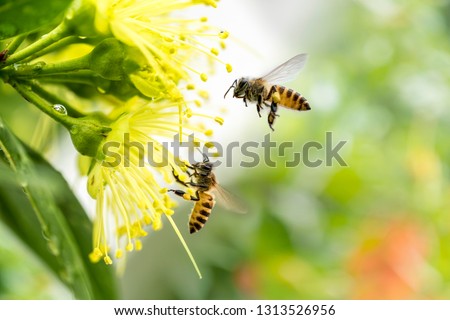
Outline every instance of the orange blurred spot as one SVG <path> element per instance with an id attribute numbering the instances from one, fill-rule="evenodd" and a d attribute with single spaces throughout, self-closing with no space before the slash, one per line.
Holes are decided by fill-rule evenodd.
<path id="1" fill-rule="evenodd" d="M 235 270 L 234 275 L 234 279 L 236 284 L 240 291 L 244 293 L 247 299 L 258 298 L 258 292 L 260 292 L 259 287 L 260 282 L 258 268 L 256 265 L 249 262 L 241 265 Z"/>
<path id="2" fill-rule="evenodd" d="M 354 276 L 353 299 L 414 299 L 427 298 L 423 293 L 423 289 L 426 282 L 425 276 L 426 268 L 425 257 L 428 250 L 425 238 L 424 231 L 419 224 L 409 221 L 392 221 L 387 225 L 375 228 L 376 224 L 372 222 L 362 231 L 365 236 L 351 257 L 348 265 L 350 274 Z"/>

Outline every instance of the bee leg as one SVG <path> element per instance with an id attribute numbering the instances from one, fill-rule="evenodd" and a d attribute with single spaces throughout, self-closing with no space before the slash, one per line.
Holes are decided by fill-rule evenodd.
<path id="1" fill-rule="evenodd" d="M 248 107 L 246 98 L 244 95 L 243 100 L 246 108 L 247 107 Z"/>
<path id="2" fill-rule="evenodd" d="M 278 108 L 277 107 L 277 103 L 273 102 L 272 103 L 270 106 L 271 110 L 270 113 L 271 111 L 274 115 L 278 116 L 276 113 Z"/>
<path id="3" fill-rule="evenodd" d="M 261 94 L 260 96 L 258 96 L 257 106 L 257 110 L 259 117 L 261 117 L 261 113 L 260 113 L 262 108 L 261 104 L 263 103 Z"/>
<path id="4" fill-rule="evenodd" d="M 195 168 L 193 172 L 187 171 L 188 176 L 191 177 L 199 175 L 198 174 L 196 170 L 195 171 Z"/>
<path id="5" fill-rule="evenodd" d="M 200 184 L 193 182 L 188 182 L 187 184 L 194 187 L 206 188 L 206 190 L 209 186 L 208 185 Z"/>
<path id="6" fill-rule="evenodd" d="M 268 120 L 269 126 L 272 131 L 275 131 L 273 127 L 274 119 L 275 121 L 275 116 L 271 113 L 269 113 Z"/>
<path id="7" fill-rule="evenodd" d="M 275 120 L 276 116 L 279 116 L 275 113 L 277 112 L 277 104 L 274 102 L 273 101 L 270 107 L 271 109 L 268 118 L 269 127 L 274 131 L 273 126 L 273 124 Z"/>
<path id="8" fill-rule="evenodd" d="M 179 175 L 177 175 L 174 168 L 172 166 L 172 174 L 177 182 L 187 187 L 189 187 L 187 183 L 183 182 L 179 177 Z M 189 176 L 191 176 L 190 174 Z M 189 172 L 188 173 L 189 175 Z"/>
<path id="9" fill-rule="evenodd" d="M 193 170 L 193 172 L 192 172 L 188 170 L 186 170 L 186 174 L 187 173 L 189 177 L 196 176 L 198 175 L 197 168 L 193 166 L 185 164 L 187 165 L 185 166 L 189 169 Z"/>
<path id="10" fill-rule="evenodd" d="M 200 199 L 198 192 L 197 190 L 195 196 L 193 196 L 182 190 L 174 189 L 170 189 L 167 191 L 172 192 L 176 195 L 181 197 L 186 200 L 195 201 L 199 201 Z"/>

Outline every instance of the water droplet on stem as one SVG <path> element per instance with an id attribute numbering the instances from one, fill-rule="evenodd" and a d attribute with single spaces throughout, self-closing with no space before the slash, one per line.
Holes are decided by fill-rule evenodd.
<path id="1" fill-rule="evenodd" d="M 68 114 L 66 109 L 63 105 L 59 104 L 54 104 L 53 107 L 54 110 L 59 113 L 63 115 L 67 115 Z"/>

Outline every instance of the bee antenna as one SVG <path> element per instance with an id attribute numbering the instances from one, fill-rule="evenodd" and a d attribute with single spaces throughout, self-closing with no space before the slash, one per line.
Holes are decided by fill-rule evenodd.
<path id="1" fill-rule="evenodd" d="M 203 158 L 203 162 L 209 162 L 209 156 L 208 158 L 207 154 L 203 153 L 198 147 L 197 149 L 200 154 L 202 154 Z"/>
<path id="2" fill-rule="evenodd" d="M 229 88 L 226 92 L 224 96 L 224 100 L 226 96 L 231 89 L 232 88 L 236 88 L 237 83 L 237 79 L 236 79 Z"/>

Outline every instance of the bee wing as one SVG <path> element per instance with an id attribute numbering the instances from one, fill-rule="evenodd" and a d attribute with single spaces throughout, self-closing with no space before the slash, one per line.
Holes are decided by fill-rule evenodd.
<path id="1" fill-rule="evenodd" d="M 289 82 L 295 79 L 300 71 L 304 66 L 306 62 L 307 58 L 307 54 L 303 53 L 295 56 L 274 69 L 262 78 L 266 81 L 270 83 L 282 83 Z"/>
<path id="2" fill-rule="evenodd" d="M 220 186 L 221 185 L 216 184 L 212 190 L 212 191 L 217 198 L 219 204 L 220 204 L 227 209 L 234 212 L 239 213 L 245 213 L 249 210 L 248 209 L 245 203 L 239 198 L 231 193 L 227 190 Z"/>

